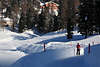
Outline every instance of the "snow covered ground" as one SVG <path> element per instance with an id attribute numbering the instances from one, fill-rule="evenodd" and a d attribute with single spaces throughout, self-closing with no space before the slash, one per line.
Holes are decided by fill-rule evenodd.
<path id="1" fill-rule="evenodd" d="M 100 60 L 99 58 L 100 54 L 98 53 L 100 49 L 100 45 L 99 39 L 100 41 L 100 35 L 97 35 L 89 37 L 86 39 L 80 34 L 75 31 L 74 32 L 74 38 L 70 40 L 67 40 L 66 35 L 66 31 L 52 32 L 44 35 L 38 36 L 40 35 L 35 34 L 31 31 L 27 31 L 21 34 L 15 33 L 8 30 L 5 30 L 4 33 L 1 29 L 0 34 L 0 67 L 32 67 L 67 67 L 65 66 L 72 67 L 100 67 Z M 80 43 L 81 45 L 81 54 L 80 56 L 76 56 L 76 47 L 77 43 Z M 87 51 L 87 47 L 90 42 L 91 46 L 91 52 L 88 56 Z M 43 52 L 43 46 L 44 42 L 46 45 L 46 52 Z"/>

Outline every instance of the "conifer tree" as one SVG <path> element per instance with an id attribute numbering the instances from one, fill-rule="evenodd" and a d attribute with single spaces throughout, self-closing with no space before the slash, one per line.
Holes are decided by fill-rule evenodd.
<path id="1" fill-rule="evenodd" d="M 79 18 L 80 22 L 79 22 L 79 30 L 81 32 L 81 34 L 85 35 L 85 38 L 87 38 L 88 35 L 93 35 L 94 34 L 94 32 L 97 32 L 97 27 L 99 27 L 98 25 L 100 24 L 98 24 L 97 18 L 99 16 L 99 12 L 98 12 L 99 8 L 96 5 L 98 4 L 96 2 L 99 2 L 95 0 L 80 0 L 81 3 L 79 9 L 80 10 L 79 16 L 80 15 L 80 18 Z M 97 16 L 98 15 L 98 16 Z"/>
<path id="2" fill-rule="evenodd" d="M 89 19 L 90 14 L 89 11 L 90 13 L 89 5 L 89 1 L 85 0 L 80 0 L 80 4 L 81 3 L 79 8 L 80 12 L 79 13 L 80 16 L 79 21 L 79 31 L 83 36 L 84 34 L 86 39 L 88 34 L 89 32 L 89 28 L 90 30 L 91 24 L 90 26 L 91 23 Z"/>

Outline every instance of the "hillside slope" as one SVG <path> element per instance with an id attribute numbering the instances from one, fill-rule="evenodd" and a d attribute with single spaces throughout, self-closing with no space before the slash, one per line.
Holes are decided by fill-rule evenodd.
<path id="1" fill-rule="evenodd" d="M 99 45 L 97 48 L 96 45 L 99 44 L 100 44 L 99 39 L 100 41 L 100 35 L 97 35 L 89 37 L 86 39 L 80 34 L 75 31 L 74 32 L 73 39 L 69 40 L 67 40 L 66 35 L 66 31 L 53 32 L 45 34 L 40 36 L 31 31 L 27 31 L 21 34 L 15 33 L 8 30 L 3 31 L 5 32 L 1 31 L 0 32 L 0 67 L 4 67 L 9 66 L 12 64 L 13 67 L 34 67 L 53 67 L 58 66 L 56 67 L 61 67 L 62 64 L 64 67 L 69 65 L 69 67 L 77 66 L 78 67 L 82 66 L 89 67 L 99 67 L 99 56 L 98 52 L 99 50 Z M 81 45 L 81 56 L 76 56 L 76 47 L 77 43 L 80 43 Z M 97 52 L 94 52 L 89 55 L 87 55 L 87 47 L 89 43 L 90 43 L 93 48 L 93 50 Z M 46 45 L 46 52 L 43 52 L 43 46 L 44 42 Z M 91 65 L 94 63 L 95 66 Z M 91 62 L 91 60 L 93 61 L 94 60 L 94 62 Z M 85 52 L 84 50 L 85 48 Z M 88 58 L 89 56 L 90 58 Z M 96 64 L 95 62 L 96 60 Z M 96 66 L 97 64 L 98 66 Z"/>

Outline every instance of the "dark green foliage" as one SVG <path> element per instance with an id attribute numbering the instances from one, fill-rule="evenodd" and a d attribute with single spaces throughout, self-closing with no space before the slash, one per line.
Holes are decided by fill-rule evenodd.
<path id="1" fill-rule="evenodd" d="M 70 18 L 68 20 L 67 27 L 67 31 L 68 35 L 67 33 L 67 39 L 72 39 L 72 36 L 73 32 L 72 34 L 73 28 L 73 24 Z"/>
<path id="2" fill-rule="evenodd" d="M 100 1 L 97 1 L 96 4 L 96 22 L 97 30 L 99 33 L 100 35 Z"/>
<path id="3" fill-rule="evenodd" d="M 98 1 L 94 0 L 80 0 L 81 4 L 79 8 L 80 11 L 79 16 L 80 14 L 79 22 L 80 20 L 79 25 L 79 32 L 84 35 L 85 35 L 86 38 L 88 35 L 93 35 L 95 31 L 95 33 L 96 33 L 100 32 L 97 30 L 100 29 L 100 27 L 98 23 L 98 21 L 100 21 L 98 18 L 98 17 L 100 13 L 99 12 L 100 7 L 97 7 L 98 3 L 100 4 Z"/>
<path id="4" fill-rule="evenodd" d="M 27 16 L 26 20 L 27 19 L 26 27 L 27 26 L 26 28 L 28 29 L 32 29 L 34 26 L 34 22 L 32 18 L 34 17 L 35 18 L 36 17 L 32 16 L 32 13 L 30 9 L 29 9 L 26 15 Z M 35 20 L 36 19 L 34 19 L 34 20 Z"/>
<path id="5" fill-rule="evenodd" d="M 53 15 L 53 13 L 48 12 L 51 10 L 49 9 L 51 8 L 47 7 L 42 9 L 42 13 L 40 14 L 38 19 L 39 19 L 37 24 L 37 28 L 40 33 L 46 33 L 54 31 L 56 31 L 62 28 L 62 24 L 60 15 L 58 16 Z"/>
<path id="6" fill-rule="evenodd" d="M 38 23 L 37 24 L 37 28 L 39 32 L 43 32 L 44 28 L 43 30 L 44 26 L 44 23 L 45 17 L 43 13 L 42 12 L 39 16 Z"/>
<path id="7" fill-rule="evenodd" d="M 21 17 L 19 21 L 18 32 L 21 33 L 23 32 L 27 25 L 26 26 L 27 20 L 27 16 L 25 16 L 22 12 Z"/>
<path id="8" fill-rule="evenodd" d="M 4 1 L 6 0 L 2 1 L 4 0 L 1 0 L 2 2 L 3 7 L 1 8 L 5 8 L 8 10 L 4 13 L 5 17 L 8 17 L 14 20 L 12 21 L 14 22 L 12 28 L 13 32 L 15 29 L 19 30 L 17 31 L 21 33 L 24 32 L 26 30 L 35 28 L 41 33 L 46 33 L 59 30 L 62 29 L 66 29 L 67 27 L 68 25 L 68 33 L 68 35 L 69 33 L 68 38 L 71 33 L 73 24 L 72 26 L 71 24 L 74 22 L 70 21 L 67 20 L 69 19 L 67 18 L 71 18 L 72 21 L 73 16 L 72 18 L 72 15 L 74 15 L 71 11 L 73 10 L 69 10 L 72 6 L 71 1 L 69 0 L 62 0 L 64 1 L 58 0 L 40 0 L 41 2 L 45 2 L 52 1 L 59 4 L 59 13 L 58 11 L 59 15 L 57 16 L 53 15 L 53 14 L 52 10 L 50 14 L 50 9 L 49 7 L 43 8 L 42 13 L 40 14 L 38 14 L 38 12 L 40 9 L 40 2 L 36 0 L 7 0 L 7 2 Z M 67 26 L 67 21 L 68 23 L 68 24 Z M 70 1 L 70 5 L 69 3 Z"/>
<path id="9" fill-rule="evenodd" d="M 89 10 L 87 2 L 84 0 L 85 1 L 80 0 L 81 4 L 79 8 L 80 10 L 79 16 L 80 14 L 79 23 L 79 32 L 81 32 L 81 34 L 85 35 L 87 37 L 88 24 L 89 20 L 88 22 L 88 15 L 89 13 L 88 12 Z"/>

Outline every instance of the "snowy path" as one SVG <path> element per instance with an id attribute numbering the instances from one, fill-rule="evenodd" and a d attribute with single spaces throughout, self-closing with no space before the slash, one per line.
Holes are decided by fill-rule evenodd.
<path id="1" fill-rule="evenodd" d="M 82 57 L 78 56 L 78 57 L 75 55 L 76 51 L 74 54 L 74 47 L 69 45 L 59 44 L 50 44 L 52 43 L 46 45 L 46 52 L 43 52 L 41 49 L 37 48 L 39 49 L 35 52 L 33 52 L 33 53 L 26 56 L 18 60 L 12 67 L 34 67 L 32 66 L 37 67 L 64 67 L 69 66 L 67 67 L 72 67 L 75 66 L 73 65 L 78 66 L 79 61 L 80 63 L 80 66 L 83 67 L 81 65 L 84 64 L 84 57 Z M 27 52 L 31 52 L 35 50 L 31 48 L 33 50 L 31 50 Z M 35 49 L 36 47 L 40 47 L 39 46 L 35 46 L 34 44 Z M 41 50 L 39 53 L 38 50 Z M 81 56 L 82 56 L 83 53 L 81 53 Z"/>
<path id="2" fill-rule="evenodd" d="M 9 42 L 5 43 L 7 42 L 2 43 L 4 42 L 0 43 L 0 67 L 4 67 L 2 66 L 6 67 L 4 65 L 8 66 L 6 65 L 10 66 L 8 65 L 12 64 L 17 60 L 23 56 L 24 56 L 26 55 L 22 52 L 16 51 L 14 48 L 13 44 L 9 44 Z"/>
<path id="3" fill-rule="evenodd" d="M 90 60 L 93 58 L 94 58 L 93 61 L 95 58 L 99 61 L 99 55 L 98 58 L 97 59 L 95 54 L 93 55 L 95 56 L 90 55 L 90 58 L 85 58 L 88 56 L 84 56 L 84 48 L 86 48 L 90 42 L 91 46 L 98 44 L 100 44 L 99 39 L 100 41 L 100 35 L 96 35 L 96 36 L 89 37 L 86 39 L 84 39 L 81 35 L 76 33 L 74 36 L 74 37 L 71 41 L 66 39 L 65 32 L 52 32 L 42 36 L 39 36 L 35 34 L 32 32 L 27 32 L 20 34 L 12 32 L 11 32 L 7 30 L 8 31 L 2 32 L 0 30 L 0 36 L 1 34 L 0 39 L 0 67 L 6 67 L 8 64 L 8 66 L 11 64 L 15 65 L 11 67 L 34 67 L 32 66 L 37 67 L 67 67 L 65 66 L 72 67 L 92 67 L 91 64 L 92 65 L 94 63 L 95 65 L 96 66 L 92 66 L 95 67 L 97 67 L 96 65 L 97 65 L 97 64 L 98 63 L 98 65 L 98 66 L 99 67 L 100 67 L 99 62 L 98 62 L 96 63 L 95 62 L 91 62 Z M 81 47 L 81 56 L 77 56 L 75 55 L 76 53 L 76 47 L 77 43 L 81 43 L 79 44 L 83 47 Z M 43 52 L 43 46 L 44 42 L 46 45 L 46 52 Z M 94 40 L 94 44 L 92 43 Z M 28 55 L 24 54 L 27 53 Z M 88 66 L 89 63 L 90 66 Z M 98 49 L 99 50 L 100 46 Z M 93 52 L 95 53 L 97 52 Z M 78 65 L 79 63 L 79 66 Z"/>
<path id="4" fill-rule="evenodd" d="M 12 38 L 11 35 L 11 33 L 7 32 L 9 31 L 3 32 L 1 30 L 0 35 L 1 35 L 0 38 L 0 67 L 6 67 L 7 65 L 7 67 L 15 62 L 22 57 L 26 55 L 22 52 L 18 51 L 16 51 L 16 47 L 14 43 L 15 43 Z M 4 34 L 5 34 L 5 35 L 4 36 Z"/>
<path id="5" fill-rule="evenodd" d="M 9 44 L 9 42 L 4 41 L 0 43 L 0 67 L 10 66 L 8 65 L 12 64 L 17 60 L 23 56 L 24 56 L 26 55 L 22 52 L 16 51 L 14 46 L 12 45 L 14 44 Z"/>

